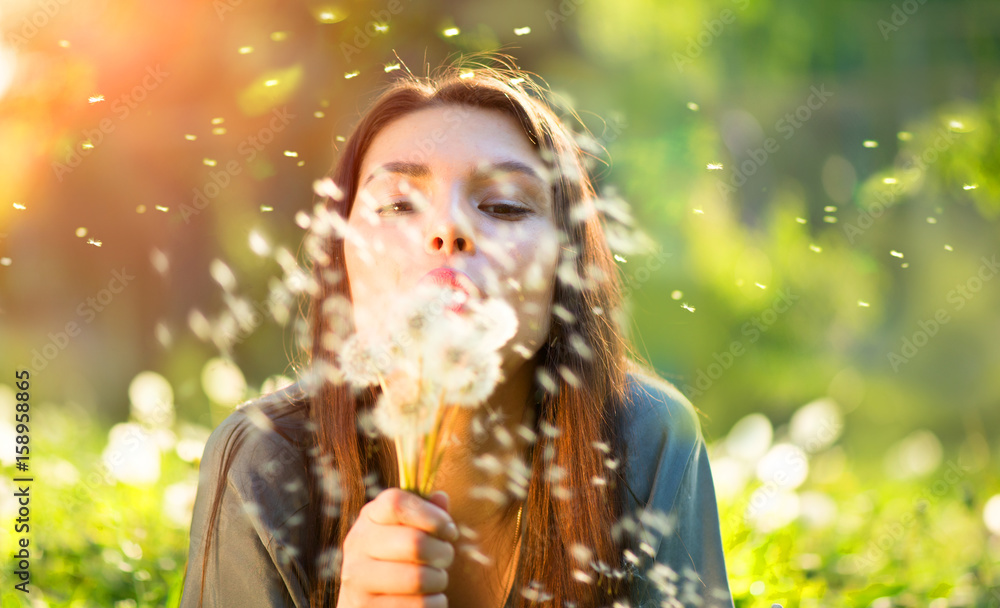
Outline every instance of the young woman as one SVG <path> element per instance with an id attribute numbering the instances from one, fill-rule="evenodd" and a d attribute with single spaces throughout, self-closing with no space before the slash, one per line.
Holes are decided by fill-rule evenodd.
<path id="1" fill-rule="evenodd" d="M 211 434 L 201 464 L 182 606 L 381 606 L 524 607 L 540 602 L 555 606 L 656 606 L 674 597 L 681 605 L 732 606 L 722 551 L 716 502 L 705 445 L 694 408 L 678 391 L 637 360 L 620 329 L 621 291 L 581 147 L 528 76 L 505 63 L 502 68 L 446 68 L 433 78 L 404 77 L 389 86 L 360 119 L 332 171 L 327 209 L 344 220 L 336 230 L 322 231 L 310 247 L 316 287 L 309 313 L 311 369 L 320 380 L 300 383 L 237 409 Z M 380 389 L 357 391 L 338 379 L 336 347 L 350 332 L 378 327 L 393 315 L 393 304 L 427 281 L 449 281 L 471 297 L 498 297 L 514 308 L 518 331 L 501 350 L 503 377 L 483 407 L 493 431 L 484 433 L 480 410 L 462 410 L 452 427 L 457 443 L 446 451 L 429 499 L 399 490 L 394 442 L 359 430 L 358 417 L 373 408 Z M 489 453 L 501 462 L 522 463 L 523 491 L 477 464 Z M 506 500 L 484 500 L 483 487 Z"/>

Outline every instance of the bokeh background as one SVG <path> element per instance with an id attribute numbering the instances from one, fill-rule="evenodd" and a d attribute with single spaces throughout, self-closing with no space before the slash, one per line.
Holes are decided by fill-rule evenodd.
<path id="1" fill-rule="evenodd" d="M 655 247 L 645 253 L 619 252 L 637 347 L 702 411 L 702 428 L 711 450 L 731 584 L 738 606 L 1000 606 L 1000 35 L 1000 3 L 990 0 L 845 0 L 817 3 L 776 0 L 312 1 L 220 0 L 0 0 L 0 465 L 0 536 L 5 554 L 15 544 L 15 370 L 31 371 L 32 594 L 14 592 L 13 560 L 3 559 L 3 606 L 175 606 L 186 558 L 189 519 L 205 437 L 238 403 L 295 377 L 297 301 L 281 287 L 295 283 L 304 214 L 313 209 L 313 181 L 323 176 L 359 113 L 398 69 L 422 75 L 456 54 L 502 49 L 549 84 L 575 130 L 589 129 L 596 143 L 594 174 L 608 202 L 624 201 Z"/>

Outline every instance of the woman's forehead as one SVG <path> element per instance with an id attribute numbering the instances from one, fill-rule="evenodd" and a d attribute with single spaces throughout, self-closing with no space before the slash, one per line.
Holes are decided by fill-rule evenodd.
<path id="1" fill-rule="evenodd" d="M 546 181 L 547 170 L 540 155 L 514 117 L 502 111 L 458 106 L 438 106 L 413 112 L 391 122 L 376 135 L 362 162 L 360 178 L 362 185 L 384 174 L 404 175 L 413 180 L 425 179 L 441 173 L 455 173 L 472 178 L 480 178 L 498 173 L 512 173 L 532 179 Z"/>

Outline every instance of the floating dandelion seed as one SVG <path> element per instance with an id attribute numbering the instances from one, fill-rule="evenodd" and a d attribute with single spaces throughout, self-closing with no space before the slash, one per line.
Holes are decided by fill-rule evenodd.
<path id="1" fill-rule="evenodd" d="M 459 28 L 454 27 L 443 30 L 443 35 L 446 37 L 452 37 L 458 35 L 460 32 Z"/>
<path id="2" fill-rule="evenodd" d="M 622 263 L 627 263 L 627 259 L 618 254 L 614 254 L 614 259 Z"/>
<path id="3" fill-rule="evenodd" d="M 510 83 L 513 85 L 519 84 L 525 81 L 526 80 L 522 77 L 517 77 L 519 78 L 514 78 L 510 79 Z"/>
<path id="4" fill-rule="evenodd" d="M 195 141 L 197 138 L 197 136 L 192 134 L 186 134 L 185 133 L 184 138 L 189 141 Z"/>
<path id="5" fill-rule="evenodd" d="M 264 82 L 264 86 L 271 87 L 275 86 L 279 83 L 279 79 L 269 79 Z"/>
<path id="6" fill-rule="evenodd" d="M 286 31 L 275 31 L 270 34 L 270 39 L 273 41 L 278 42 L 286 40 L 288 35 Z"/>
<path id="7" fill-rule="evenodd" d="M 92 104 L 104 101 L 104 96 L 102 95 L 97 95 L 93 96 L 89 96 L 88 102 Z"/>
<path id="8" fill-rule="evenodd" d="M 901 268 L 905 268 L 904 269 L 909 267 L 909 263 L 907 262 L 905 262 L 901 264 Z"/>
<path id="9" fill-rule="evenodd" d="M 937 219 L 929 216 L 929 217 L 926 218 L 927 223 L 931 224 L 935 224 L 937 223 Z"/>
<path id="10" fill-rule="evenodd" d="M 324 23 L 332 23 L 336 21 L 336 16 L 333 12 L 328 10 L 325 10 L 320 12 L 318 16 L 318 20 Z"/>
<path id="11" fill-rule="evenodd" d="M 212 125 L 218 125 L 223 123 L 225 119 L 223 118 L 225 117 L 215 117 L 210 121 Z"/>
<path id="12" fill-rule="evenodd" d="M 253 252 L 260 256 L 266 256 L 270 251 L 270 246 L 264 237 L 260 233 L 255 230 L 250 232 L 249 239 L 249 246 Z"/>
<path id="13" fill-rule="evenodd" d="M 269 212 L 273 211 L 273 207 L 271 206 L 265 205 L 261 205 L 260 207 L 260 211 L 263 212 Z"/>
<path id="14" fill-rule="evenodd" d="M 254 50 L 252 46 L 243 46 L 238 49 L 238 53 L 242 55 L 250 54 Z"/>
<path id="15" fill-rule="evenodd" d="M 884 184 L 889 184 L 889 185 L 897 183 L 897 179 L 893 177 L 887 177 L 882 180 Z"/>
<path id="16" fill-rule="evenodd" d="M 681 307 L 693 313 L 694 311 L 695 313 L 695 308 L 691 306 L 690 307 L 687 303 L 683 303 Z"/>
<path id="17" fill-rule="evenodd" d="M 866 140 L 862 143 L 865 148 L 877 148 L 879 144 L 878 143 L 877 141 L 873 140 Z"/>
<path id="18" fill-rule="evenodd" d="M 401 65 L 398 62 L 394 64 L 390 64 L 386 65 L 384 69 L 386 73 L 396 70 L 397 70 L 401 69 Z"/>
<path id="19" fill-rule="evenodd" d="M 324 112 L 320 111 L 316 111 L 315 113 L 314 111 L 314 117 L 318 118 L 322 118 L 325 116 Z"/>
<path id="20" fill-rule="evenodd" d="M 949 123 L 949 127 L 953 130 L 960 130 L 966 128 L 963 122 L 956 120 L 950 120 Z"/>
<path id="21" fill-rule="evenodd" d="M 814 252 L 818 253 L 822 251 L 821 247 L 814 244 L 809 244 L 809 249 Z"/>
<path id="22" fill-rule="evenodd" d="M 676 300 L 680 300 L 683 296 L 683 292 L 679 290 L 673 290 L 671 294 L 670 298 L 676 301 Z"/>
<path id="23" fill-rule="evenodd" d="M 723 168 L 723 164 L 721 163 L 708 163 L 707 165 L 707 169 L 710 170 L 722 170 Z"/>
<path id="24" fill-rule="evenodd" d="M 327 177 L 313 182 L 313 189 L 316 194 L 320 196 L 339 200 L 344 197 L 342 191 L 331 178 Z"/>
<path id="25" fill-rule="evenodd" d="M 912 138 L 912 133 L 911 133 L 907 131 L 902 131 L 897 133 L 897 136 L 900 141 L 910 141 Z"/>
<path id="26" fill-rule="evenodd" d="M 203 160 L 203 164 L 210 167 L 214 167 L 217 165 L 217 161 L 213 159 L 205 158 Z"/>
<path id="27" fill-rule="evenodd" d="M 688 102 L 686 105 L 688 109 L 695 112 L 699 111 L 700 107 L 698 103 L 692 102 Z"/>
<path id="28" fill-rule="evenodd" d="M 311 219 L 309 215 L 302 211 L 298 211 L 295 216 L 295 222 L 300 228 L 304 229 L 308 229 L 311 224 Z"/>
<path id="29" fill-rule="evenodd" d="M 900 252 L 895 250 L 891 250 L 890 253 L 893 256 L 899 258 L 903 258 L 904 254 Z"/>
<path id="30" fill-rule="evenodd" d="M 693 209 L 693 213 L 698 214 L 704 214 L 704 211 L 701 209 L 696 209 Z"/>
<path id="31" fill-rule="evenodd" d="M 159 274 L 164 275 L 169 271 L 169 259 L 166 254 L 157 248 L 153 248 L 150 254 L 150 263 Z"/>
<path id="32" fill-rule="evenodd" d="M 12 263 L 12 259 L 8 257 L 2 257 L 4 258 L 0 258 L 0 265 L 5 266 L 10 266 Z"/>
<path id="33" fill-rule="evenodd" d="M 146 206 L 143 204 L 138 204 L 136 208 L 136 212 L 140 214 L 142 214 L 146 212 Z"/>
<path id="34" fill-rule="evenodd" d="M 824 211 L 828 213 L 832 213 L 837 211 L 837 207 L 832 205 L 829 205 L 824 207 Z"/>
<path id="35" fill-rule="evenodd" d="M 514 34 L 518 36 L 526 35 L 530 33 L 531 32 L 531 28 L 526 26 L 527 27 L 515 28 L 514 30 Z"/>
<path id="36" fill-rule="evenodd" d="M 160 205 L 155 205 L 155 209 L 157 210 L 165 213 L 169 211 L 169 207 Z"/>
<path id="37" fill-rule="evenodd" d="M 978 184 L 967 184 L 963 186 L 963 190 L 972 190 L 978 188 Z"/>
<path id="38" fill-rule="evenodd" d="M 93 245 L 97 247 L 101 247 L 102 245 L 102 241 L 99 241 L 92 238 L 89 238 L 87 244 Z"/>
<path id="39" fill-rule="evenodd" d="M 828 215 L 823 218 L 824 222 L 829 223 L 837 223 L 837 218 L 834 216 L 830 216 Z"/>
<path id="40" fill-rule="evenodd" d="M 355 77 L 359 75 L 360 72 L 357 70 L 351 72 L 345 73 L 345 79 L 350 79 Z"/>
<path id="41" fill-rule="evenodd" d="M 467 71 L 460 73 L 460 79 L 466 79 L 471 78 L 474 76 L 474 72 L 470 71 Z"/>
<path id="42" fill-rule="evenodd" d="M 58 45 L 62 48 L 69 48 L 71 43 L 67 40 L 59 40 Z"/>
<path id="43" fill-rule="evenodd" d="M 759 288 L 763 290 L 766 289 L 766 285 L 760 284 L 762 283 L 756 283 L 755 281 L 755 285 Z"/>
<path id="44" fill-rule="evenodd" d="M 339 135 L 335 137 L 335 141 L 340 142 L 345 142 L 346 140 L 345 136 Z"/>
<path id="45" fill-rule="evenodd" d="M 14 208 L 20 210 L 24 210 L 27 208 L 22 204 L 14 202 L 13 205 Z"/>
<path id="46" fill-rule="evenodd" d="M 212 129 L 212 134 L 217 135 L 222 135 L 226 134 L 227 130 L 225 127 L 216 127 Z"/>
<path id="47" fill-rule="evenodd" d="M 306 162 L 301 160 L 295 164 L 299 167 L 305 166 L 304 165 L 305 163 Z"/>
<path id="48" fill-rule="evenodd" d="M 953 251 L 953 247 L 947 244 L 943 246 L 945 250 L 950 252 Z"/>
<path id="49" fill-rule="evenodd" d="M 804 218 L 800 217 L 796 217 L 796 222 L 800 224 L 806 224 L 807 222 L 808 221 Z"/>
<path id="50" fill-rule="evenodd" d="M 870 305 L 869 303 L 864 301 L 858 300 L 858 303 L 859 307 L 869 307 Z"/>
<path id="51" fill-rule="evenodd" d="M 236 280 L 235 276 L 227 264 L 221 260 L 217 259 L 213 259 L 209 267 L 210 274 L 217 283 L 227 291 L 233 291 L 236 287 Z"/>
<path id="52" fill-rule="evenodd" d="M 374 28 L 377 32 L 382 33 L 386 32 L 389 28 L 390 27 L 386 24 L 376 24 L 375 23 Z"/>
<path id="53" fill-rule="evenodd" d="M 298 156 L 298 152 L 286 150 L 282 153 L 287 157 L 292 157 L 294 158 Z"/>
<path id="54" fill-rule="evenodd" d="M 81 148 L 86 150 L 90 150 L 94 149 L 94 145 L 90 140 L 86 140 L 81 143 Z"/>
<path id="55" fill-rule="evenodd" d="M 80 238 L 85 237 L 88 231 L 87 228 L 83 227 L 78 227 L 75 232 L 75 235 Z"/>

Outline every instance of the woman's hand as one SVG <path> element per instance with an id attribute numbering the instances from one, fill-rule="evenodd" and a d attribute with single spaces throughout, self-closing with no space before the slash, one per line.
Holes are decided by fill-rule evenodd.
<path id="1" fill-rule="evenodd" d="M 358 518 L 345 537 L 341 575 L 341 586 L 337 602 L 338 608 L 353 608 L 386 606 L 447 607 L 447 601 L 444 592 L 448 584 L 447 568 L 452 564 L 455 554 L 452 543 L 458 540 L 459 532 L 448 511 L 448 495 L 441 491 L 433 492 L 427 501 L 412 493 L 394 487 L 379 492 L 377 497 L 362 508 Z"/>

